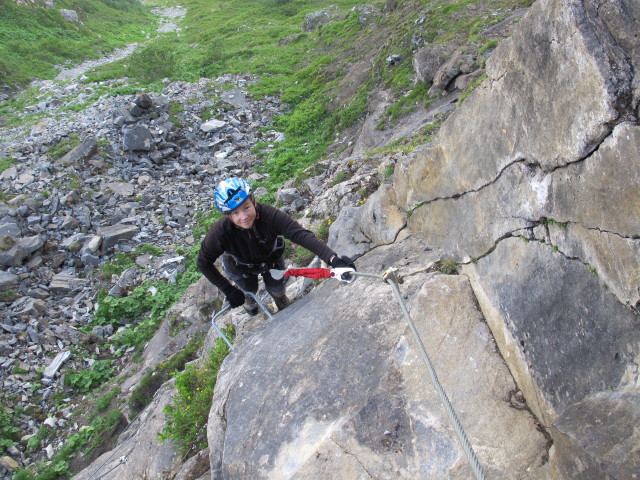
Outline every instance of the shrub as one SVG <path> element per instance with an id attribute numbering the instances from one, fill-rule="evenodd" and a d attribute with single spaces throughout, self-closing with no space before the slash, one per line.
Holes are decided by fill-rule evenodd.
<path id="1" fill-rule="evenodd" d="M 99 360 L 95 362 L 90 370 L 82 370 L 78 372 L 73 372 L 65 374 L 65 383 L 77 389 L 81 392 L 87 392 L 94 388 L 99 386 L 108 381 L 111 377 L 114 371 L 113 362 L 112 360 Z"/>
<path id="2" fill-rule="evenodd" d="M 135 416 L 149 404 L 155 393 L 170 377 L 171 372 L 181 371 L 185 368 L 186 363 L 195 359 L 198 350 L 202 345 L 205 339 L 200 335 L 191 339 L 187 346 L 183 350 L 176 354 L 166 361 L 158 364 L 154 370 L 146 373 L 133 391 L 129 399 L 129 405 L 132 415 Z"/>
<path id="3" fill-rule="evenodd" d="M 0 454 L 12 446 L 19 438 L 18 434 L 20 430 L 13 423 L 14 416 L 7 411 L 5 407 L 0 406 Z"/>
<path id="4" fill-rule="evenodd" d="M 208 360 L 201 366 L 188 365 L 182 373 L 175 374 L 175 383 L 177 395 L 172 402 L 165 407 L 166 426 L 159 435 L 160 440 L 171 440 L 177 445 L 179 453 L 188 457 L 207 447 L 206 427 L 218 373 L 221 365 L 230 349 L 223 339 L 219 337 L 214 348 L 210 350 Z M 224 327 L 223 332 L 227 338 L 232 339 L 234 335 L 233 327 Z"/>
<path id="5" fill-rule="evenodd" d="M 131 77 L 144 81 L 151 82 L 172 76 L 175 72 L 177 68 L 176 54 L 173 46 L 155 42 L 148 45 L 139 50 L 135 51 L 131 56 L 129 62 L 129 73 Z"/>
<path id="6" fill-rule="evenodd" d="M 455 275 L 458 273 L 459 263 L 454 260 L 453 258 L 449 257 L 445 257 L 445 258 L 438 260 L 435 265 L 436 269 L 442 273 L 448 275 Z"/>

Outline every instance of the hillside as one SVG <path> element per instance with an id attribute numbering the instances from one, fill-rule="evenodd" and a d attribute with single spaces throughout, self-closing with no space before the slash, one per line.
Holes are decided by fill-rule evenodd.
<path id="1" fill-rule="evenodd" d="M 219 294 L 195 271 L 193 257 L 211 220 L 211 191 L 217 180 L 232 174 L 250 177 L 261 201 L 276 203 L 341 252 L 356 258 L 359 271 L 380 275 L 389 267 L 399 268 L 403 299 L 488 478 L 631 478 L 640 461 L 633 453 L 639 414 L 637 373 L 639 276 L 637 68 L 640 13 L 632 2 L 609 3 L 561 1 L 507 2 L 466 0 L 461 2 L 308 5 L 301 2 L 187 3 L 172 11 L 173 23 L 129 57 L 36 83 L 2 103 L 2 290 L 4 303 L 0 354 L 6 407 L 0 413 L 3 478 L 157 478 L 470 478 L 473 470 L 427 376 L 416 345 L 388 285 L 361 277 L 354 284 L 293 282 L 288 290 L 295 303 L 272 319 L 233 311 L 218 322 L 234 326 L 236 350 L 228 355 L 208 320 L 220 306 Z M 287 261 L 302 266 L 313 260 L 293 244 L 288 246 Z"/>

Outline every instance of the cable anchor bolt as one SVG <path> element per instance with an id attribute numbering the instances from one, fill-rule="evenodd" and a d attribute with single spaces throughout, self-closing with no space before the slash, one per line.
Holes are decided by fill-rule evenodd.
<path id="1" fill-rule="evenodd" d="M 398 269 L 394 267 L 390 267 L 383 273 L 382 278 L 385 282 L 390 280 L 394 283 L 398 284 L 402 284 L 403 283 L 403 279 L 398 275 Z"/>

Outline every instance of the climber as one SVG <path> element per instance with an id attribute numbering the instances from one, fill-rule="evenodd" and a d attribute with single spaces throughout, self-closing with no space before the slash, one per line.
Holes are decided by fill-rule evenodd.
<path id="1" fill-rule="evenodd" d="M 286 278 L 274 279 L 268 271 L 273 268 L 284 269 L 284 237 L 312 252 L 334 268 L 355 268 L 352 261 L 347 257 L 337 255 L 310 231 L 305 229 L 297 222 L 284 212 L 274 207 L 256 202 L 251 188 L 248 182 L 241 178 L 233 177 L 220 182 L 214 192 L 215 206 L 226 216 L 213 223 L 201 245 L 197 260 L 197 267 L 211 283 L 223 292 L 232 309 L 241 305 L 250 316 L 258 313 L 258 305 L 253 296 L 244 292 L 258 293 L 258 275 L 261 274 L 266 288 L 280 311 L 291 303 L 285 294 Z M 222 256 L 222 266 L 225 273 L 236 286 L 229 282 L 219 271 L 213 263 Z"/>

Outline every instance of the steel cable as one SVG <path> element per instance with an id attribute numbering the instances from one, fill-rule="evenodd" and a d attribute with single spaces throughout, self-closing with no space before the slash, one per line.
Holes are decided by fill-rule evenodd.
<path id="1" fill-rule="evenodd" d="M 390 269 L 383 275 L 369 274 L 361 272 L 353 272 L 357 276 L 362 276 L 382 279 L 391 286 L 395 296 L 403 312 L 406 321 L 419 348 L 421 355 L 429 373 L 432 385 L 438 394 L 457 435 L 461 443 L 465 454 L 472 467 L 475 476 L 477 480 L 487 480 L 484 472 L 468 438 L 465 433 L 460 422 L 446 393 L 440 383 L 437 377 L 436 372 L 424 346 L 419 334 L 402 298 L 395 271 Z"/>

